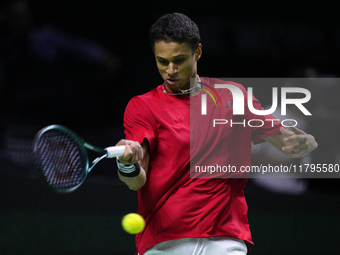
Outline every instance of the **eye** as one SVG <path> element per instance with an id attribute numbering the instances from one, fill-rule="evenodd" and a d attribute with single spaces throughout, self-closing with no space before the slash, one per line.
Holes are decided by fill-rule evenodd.
<path id="1" fill-rule="evenodd" d="M 185 59 L 186 58 L 177 58 L 179 59 L 175 59 L 173 62 L 173 63 L 178 65 L 183 63 Z"/>
<path id="2" fill-rule="evenodd" d="M 169 62 L 167 60 L 163 59 L 157 59 L 157 60 L 160 64 L 165 66 L 169 64 Z"/>

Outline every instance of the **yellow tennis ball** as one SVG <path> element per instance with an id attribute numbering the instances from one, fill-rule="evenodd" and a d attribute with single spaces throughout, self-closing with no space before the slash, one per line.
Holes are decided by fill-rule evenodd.
<path id="1" fill-rule="evenodd" d="M 139 233 L 143 230 L 145 226 L 145 222 L 142 216 L 136 213 L 130 213 L 126 215 L 125 215 L 122 220 L 122 226 L 125 231 L 130 234 L 135 234 Z"/>

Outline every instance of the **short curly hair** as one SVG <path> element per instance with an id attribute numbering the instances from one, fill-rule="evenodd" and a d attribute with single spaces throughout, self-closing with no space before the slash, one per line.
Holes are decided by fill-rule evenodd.
<path id="1" fill-rule="evenodd" d="M 195 52 L 199 44 L 200 40 L 200 35 L 198 27 L 190 18 L 185 15 L 181 13 L 171 13 L 163 16 L 156 21 L 151 28 L 150 33 L 150 41 L 152 49 L 154 52 L 155 43 L 162 41 L 168 42 L 187 43 L 189 44 L 193 52 Z"/>

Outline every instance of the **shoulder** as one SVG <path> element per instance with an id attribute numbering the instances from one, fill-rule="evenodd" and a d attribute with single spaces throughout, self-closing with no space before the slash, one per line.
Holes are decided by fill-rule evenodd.
<path id="1" fill-rule="evenodd" d="M 160 85 L 148 92 L 140 95 L 137 95 L 133 97 L 129 100 L 129 104 L 131 102 L 140 101 L 138 102 L 147 101 L 158 98 L 161 90 L 162 90 L 162 85 Z"/>
<path id="2" fill-rule="evenodd" d="M 214 86 L 216 84 L 222 85 L 220 84 L 232 85 L 236 87 L 240 88 L 240 89 L 245 91 L 246 90 L 244 86 L 242 84 L 226 79 L 221 79 L 206 77 L 200 77 L 202 81 L 202 83 L 210 85 L 210 86 Z"/>
<path id="3" fill-rule="evenodd" d="M 243 95 L 247 96 L 247 91 L 245 87 L 241 84 L 236 82 L 225 79 L 221 79 L 206 77 L 201 77 L 202 85 L 202 87 L 206 86 L 208 89 L 212 90 L 220 95 L 227 95 L 231 96 L 232 93 L 235 96 L 239 96 L 240 92 L 244 94 Z"/>
<path id="4" fill-rule="evenodd" d="M 158 86 L 145 94 L 137 95 L 135 96 L 130 99 L 126 107 L 126 112 L 134 112 L 134 113 L 138 112 L 142 112 L 149 111 L 154 108 L 158 101 L 159 101 L 161 90 L 162 90 L 161 85 Z"/>

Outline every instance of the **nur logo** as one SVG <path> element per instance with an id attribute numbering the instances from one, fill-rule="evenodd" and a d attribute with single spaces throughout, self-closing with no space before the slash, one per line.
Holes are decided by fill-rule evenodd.
<path id="1" fill-rule="evenodd" d="M 281 87 L 281 115 L 286 115 L 286 108 L 287 104 L 293 104 L 301 110 L 304 115 L 313 115 L 302 105 L 307 102 L 311 99 L 311 95 L 310 91 L 304 88 L 288 87 Z M 235 85 L 229 84 L 215 84 L 214 87 L 202 83 L 215 93 L 222 106 L 222 101 L 220 97 L 215 88 L 227 89 L 231 92 L 233 100 L 232 104 L 230 100 L 226 106 L 226 108 L 233 108 L 233 115 L 244 115 L 244 110 L 245 100 L 244 95 L 241 89 Z M 248 107 L 251 112 L 256 115 L 269 115 L 273 113 L 277 108 L 278 102 L 278 88 L 273 86 L 272 91 L 272 105 L 270 109 L 266 110 L 259 110 L 254 108 L 253 103 L 253 87 L 248 87 L 247 91 L 248 95 L 247 100 Z M 211 92 L 206 89 L 199 88 L 207 93 L 201 95 L 201 115 L 205 115 L 207 114 L 207 94 L 211 97 L 216 107 L 217 103 L 214 97 Z M 287 93 L 300 93 L 306 96 L 303 98 L 296 99 L 291 99 L 287 98 Z"/>

